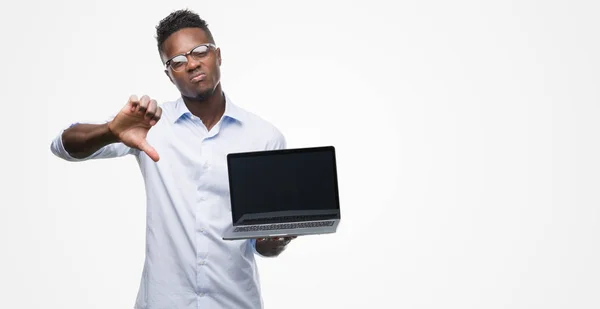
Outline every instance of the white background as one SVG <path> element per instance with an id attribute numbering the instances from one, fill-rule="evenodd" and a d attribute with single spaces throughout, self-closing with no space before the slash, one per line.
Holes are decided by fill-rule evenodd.
<path id="1" fill-rule="evenodd" d="M 177 98 L 178 92 L 162 71 L 154 39 L 156 23 L 174 9 L 189 7 L 206 19 L 223 54 L 222 79 L 224 89 L 241 106 L 276 124 L 285 134 L 291 147 L 332 144 L 337 148 L 343 221 L 337 234 L 296 239 L 278 259 L 259 259 L 266 308 L 600 308 L 600 151 L 599 142 L 600 22 L 598 1 L 402 1 L 136 1 L 3 1 L 0 15 L 2 131 L 0 217 L 0 308 L 132 308 L 143 266 L 145 201 L 142 179 L 133 157 L 72 164 L 52 156 L 49 142 L 72 121 L 104 119 L 121 109 L 130 94 L 147 94 L 161 102 Z"/>

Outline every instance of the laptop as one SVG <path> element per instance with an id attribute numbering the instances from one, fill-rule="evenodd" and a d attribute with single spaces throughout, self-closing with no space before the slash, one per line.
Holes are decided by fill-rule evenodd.
<path id="1" fill-rule="evenodd" d="M 335 148 L 331 146 L 233 153 L 227 154 L 227 159 L 232 219 L 232 225 L 223 236 L 224 240 L 310 235 L 335 233 L 341 218 L 338 188 Z"/>

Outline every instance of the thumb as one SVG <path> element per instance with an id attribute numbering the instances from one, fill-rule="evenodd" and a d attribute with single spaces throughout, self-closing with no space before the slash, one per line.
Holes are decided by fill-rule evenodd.
<path id="1" fill-rule="evenodd" d="M 158 162 L 160 158 L 156 150 L 149 144 L 147 142 L 144 138 L 141 143 L 140 142 L 139 149 L 147 154 L 153 161 Z"/>

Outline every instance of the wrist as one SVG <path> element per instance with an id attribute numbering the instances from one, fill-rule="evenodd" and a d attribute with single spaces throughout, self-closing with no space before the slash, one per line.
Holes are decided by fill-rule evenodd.
<path id="1" fill-rule="evenodd" d="M 120 140 L 117 134 L 114 133 L 113 129 L 111 129 L 112 120 L 111 122 L 106 123 L 103 128 L 105 131 L 103 135 L 104 138 L 106 142 L 111 143 L 115 143 L 120 142 Z"/>

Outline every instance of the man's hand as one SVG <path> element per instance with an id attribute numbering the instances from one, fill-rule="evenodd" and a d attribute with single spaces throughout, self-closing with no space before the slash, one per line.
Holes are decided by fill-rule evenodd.
<path id="1" fill-rule="evenodd" d="M 130 147 L 138 149 L 145 152 L 155 163 L 159 160 L 159 156 L 155 149 L 150 145 L 146 141 L 147 134 L 151 127 L 155 125 L 160 119 L 163 110 L 158 106 L 156 101 L 145 95 L 138 100 L 137 96 L 132 95 L 127 103 L 112 121 L 108 125 L 109 130 L 113 134 L 124 144 Z"/>
<path id="2" fill-rule="evenodd" d="M 262 255 L 268 257 L 275 257 L 282 253 L 285 249 L 287 245 L 291 242 L 291 240 L 296 238 L 298 236 L 293 236 L 289 237 L 282 237 L 266 238 L 262 238 L 256 239 L 256 251 Z"/>

